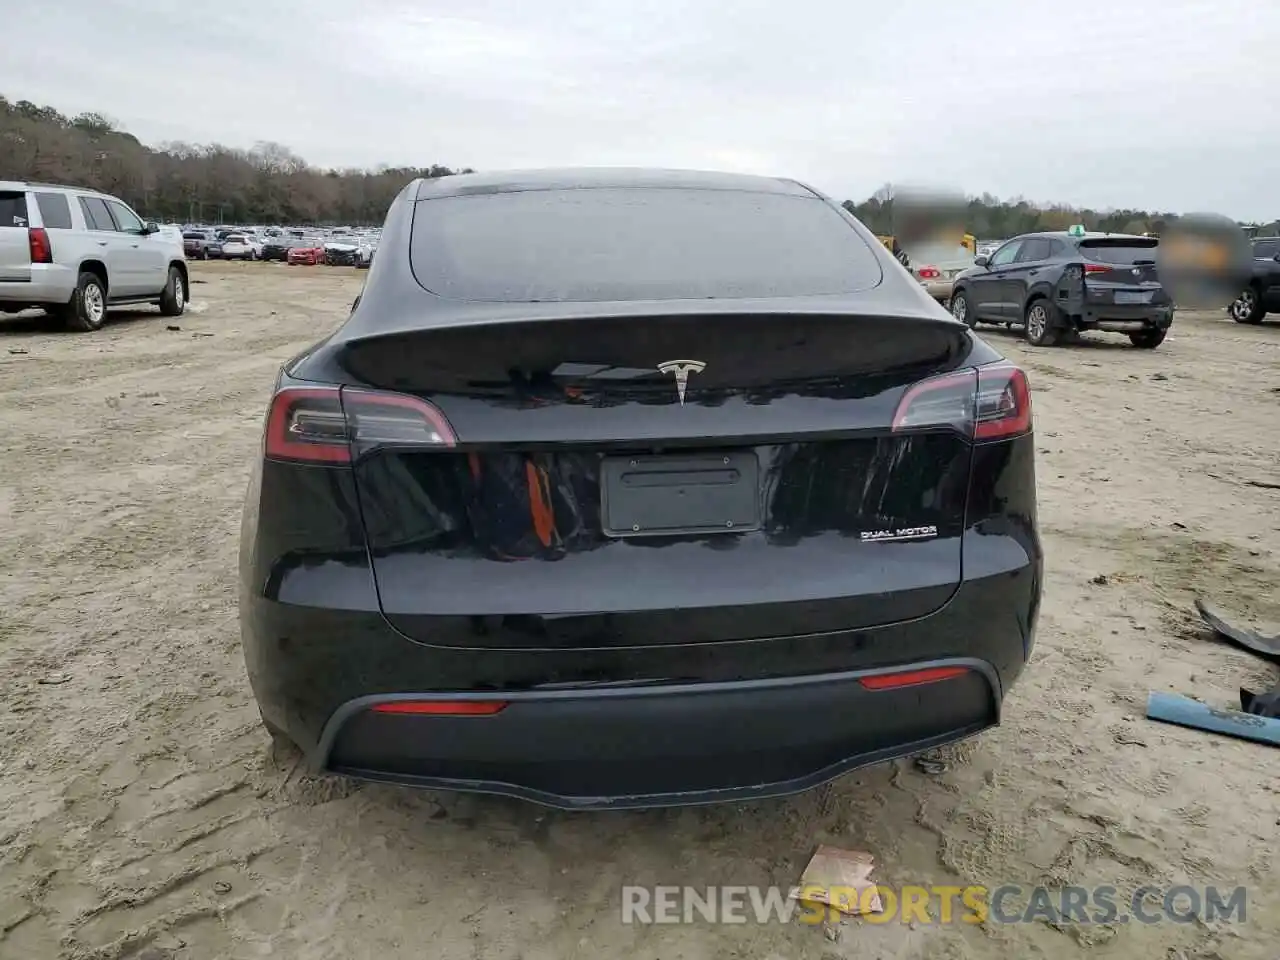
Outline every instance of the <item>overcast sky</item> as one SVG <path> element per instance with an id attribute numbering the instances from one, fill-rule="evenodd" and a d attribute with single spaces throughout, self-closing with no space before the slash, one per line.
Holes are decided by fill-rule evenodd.
<path id="1" fill-rule="evenodd" d="M 887 181 L 1099 206 L 1214 211 L 1246 219 L 1280 218 L 1280 3 L 1263 0 L 1117 0 L 1111 3 L 1049 3 L 1042 0 L 851 0 L 418 0 L 280 0 L 194 4 L 163 0 L 0 0 L 22 12 L 5 18 L 0 94 L 55 106 L 65 113 L 103 111 L 147 143 L 176 139 L 243 146 L 278 140 L 318 165 L 441 164 L 489 169 L 569 165 L 650 165 L 737 170 L 803 178 L 838 198 L 862 199 Z"/>

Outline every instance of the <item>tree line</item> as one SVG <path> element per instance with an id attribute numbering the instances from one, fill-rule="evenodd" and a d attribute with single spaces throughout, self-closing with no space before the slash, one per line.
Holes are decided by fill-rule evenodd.
<path id="1" fill-rule="evenodd" d="M 85 186 L 120 197 L 146 218 L 174 222 L 334 224 L 380 224 L 392 199 L 407 182 L 418 177 L 437 177 L 473 171 L 434 164 L 420 168 L 379 166 L 375 169 L 318 169 L 278 142 L 262 142 L 247 150 L 215 144 L 200 145 L 178 142 L 147 146 L 101 113 L 84 113 L 71 117 L 25 100 L 12 102 L 0 95 L 0 180 L 29 180 Z M 1116 232 L 1161 232 L 1176 215 L 1138 210 L 1097 211 L 1061 205 L 1044 207 L 1024 200 L 1002 201 L 985 193 L 969 199 L 963 214 L 966 230 L 982 239 L 1002 238 L 1036 230 L 1063 229 L 1073 224 Z M 846 201 L 843 205 L 879 234 L 894 233 L 894 190 L 888 185 L 860 203 Z"/>
<path id="2" fill-rule="evenodd" d="M 978 197 L 970 197 L 950 215 L 963 222 L 966 232 L 984 240 L 1003 239 L 1031 232 L 1064 230 L 1074 225 L 1081 225 L 1092 231 L 1135 234 L 1152 233 L 1158 236 L 1179 217 L 1174 212 L 1150 212 L 1138 209 L 1098 210 L 1062 205 L 1043 206 L 1020 199 L 1003 202 L 987 192 Z M 887 184 L 861 203 L 846 201 L 842 205 L 875 232 L 882 235 L 895 235 L 895 191 L 893 185 Z M 1267 223 L 1241 223 L 1248 234 L 1280 235 L 1280 220 Z"/>
<path id="3" fill-rule="evenodd" d="M 967 199 L 966 209 L 958 213 L 966 231 L 981 239 L 1001 239 L 1035 231 L 1060 230 L 1079 224 L 1090 230 L 1137 234 L 1149 232 L 1160 234 L 1177 216 L 1171 213 L 1155 213 L 1139 210 L 1098 211 L 1062 205 L 1043 207 L 1024 200 L 1002 201 L 989 194 Z M 860 203 L 845 201 L 843 205 L 877 234 L 892 235 L 898 232 L 894 214 L 895 203 L 891 185 L 887 186 Z"/>
<path id="4" fill-rule="evenodd" d="M 339 224 L 380 224 L 394 196 L 412 179 L 470 171 L 441 166 L 335 170 L 317 169 L 282 144 L 263 142 L 246 151 L 217 144 L 200 145 L 177 142 L 148 147 L 100 113 L 85 113 L 69 118 L 53 108 L 21 100 L 13 103 L 0 95 L 0 180 L 26 180 L 82 186 L 120 197 L 145 218 L 173 222 Z"/>

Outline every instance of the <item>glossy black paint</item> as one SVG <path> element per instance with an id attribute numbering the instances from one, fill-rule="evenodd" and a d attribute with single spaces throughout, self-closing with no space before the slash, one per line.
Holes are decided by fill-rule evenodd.
<path id="1" fill-rule="evenodd" d="M 859 683 L 865 672 L 744 682 L 644 685 L 590 691 L 558 690 L 513 694 L 508 708 L 493 717 L 428 719 L 371 713 L 367 707 L 387 701 L 372 698 L 352 703 L 329 724 L 321 745 L 333 769 L 357 777 L 447 788 L 464 784 L 479 791 L 512 795 L 564 808 L 629 808 L 673 803 L 690 804 L 783 795 L 810 787 L 862 765 L 921 750 L 977 732 L 995 721 L 1000 697 L 987 663 L 957 658 L 931 665 L 966 668 L 954 679 L 912 688 L 871 692 Z"/>
<path id="2" fill-rule="evenodd" d="M 260 459 L 250 478 L 241 539 L 240 591 L 243 644 L 250 680 L 265 718 L 305 748 L 313 765 L 373 778 L 507 793 L 574 807 L 706 801 L 800 790 L 858 765 L 965 736 L 998 721 L 1000 698 L 1020 673 L 1033 644 L 1044 566 L 1035 515 L 1033 436 L 976 444 L 946 428 L 892 434 L 889 423 L 909 384 L 941 371 L 996 362 L 999 354 L 945 314 L 859 223 L 848 220 L 880 261 L 882 283 L 852 298 L 601 304 L 478 304 L 432 299 L 389 251 L 406 249 L 418 191 L 529 188 L 573 176 L 519 174 L 510 180 L 460 177 L 406 188 L 388 215 L 379 256 L 346 326 L 287 364 L 276 387 L 322 383 L 393 389 L 426 398 L 446 414 L 460 441 L 454 450 L 375 451 L 352 465 L 312 467 Z M 751 451 L 759 468 L 760 526 L 749 532 L 630 539 L 602 534 L 601 462 L 604 456 L 711 453 Z M 516 483 L 477 484 L 476 477 L 517 480 L 532 461 L 549 477 L 557 528 L 553 544 L 507 527 L 496 537 L 491 513 Z M 381 698 L 496 694 L 522 702 L 495 718 L 377 717 L 364 709 Z M 868 672 L 938 662 L 970 665 L 971 675 L 918 688 L 869 692 L 856 681 Z M 649 376 L 646 365 L 699 351 L 709 374 L 679 405 L 670 378 Z M 915 542 L 863 542 L 868 529 L 934 525 L 938 535 Z M 788 182 L 678 174 L 722 189 L 808 190 Z M 822 732 L 797 724 L 806 702 L 829 702 L 848 711 Z M 602 381 L 566 364 L 635 365 L 637 375 Z M 587 753 L 567 747 L 562 732 L 587 724 L 598 730 Z M 754 743 L 728 745 L 722 729 L 742 729 Z M 696 719 L 721 731 L 699 739 L 689 734 Z M 654 746 L 625 763 L 646 729 Z M 522 755 L 512 755 L 511 724 L 521 725 Z"/>
<path id="3" fill-rule="evenodd" d="M 725 324 L 750 318 L 805 318 L 842 317 L 847 324 L 855 319 L 874 330 L 891 319 L 900 335 L 934 340 L 940 330 L 954 329 L 949 316 L 861 223 L 832 203 L 880 267 L 880 283 L 851 295 L 740 299 L 706 298 L 694 300 L 536 303 L 450 300 L 427 293 L 414 275 L 407 255 L 386 255 L 386 251 L 409 251 L 415 215 L 430 216 L 430 197 L 448 197 L 505 189 L 552 189 L 572 185 L 650 184 L 655 189 L 760 190 L 827 201 L 814 191 L 790 181 L 728 175 L 656 171 L 555 171 L 447 177 L 410 183 L 393 202 L 384 225 L 379 248 L 385 254 L 375 259 L 359 299 L 346 323 L 289 370 L 296 379 L 364 385 L 384 380 L 385 371 L 368 371 L 360 360 L 367 350 L 385 353 L 386 346 L 400 347 L 417 338 L 472 338 L 476 345 L 511 332 L 510 323 L 525 327 L 550 320 L 556 327 L 587 319 L 593 325 L 664 318 L 670 331 L 695 319 Z M 993 362 L 1001 357 L 980 340 L 953 340 L 968 355 L 952 357 L 952 364 Z M 735 339 L 750 348 L 750 327 L 744 324 L 741 333 L 719 345 L 721 350 L 731 350 Z M 632 351 L 645 346 L 645 338 L 633 338 L 628 344 Z"/>
<path id="4" fill-rule="evenodd" d="M 482 647 L 521 646 L 552 648 L 699 643 L 861 627 L 928 614 L 946 602 L 961 579 L 960 549 L 972 448 L 953 433 L 747 446 L 761 466 L 757 498 L 765 505 L 762 526 L 754 532 L 619 539 L 602 533 L 600 453 L 581 451 L 545 454 L 536 459 L 551 479 L 558 537 L 545 547 L 529 526 L 480 515 L 465 455 L 423 453 L 373 457 L 355 471 L 383 610 L 395 628 L 425 643 Z M 523 487 L 526 455 L 500 452 L 475 457 L 487 479 L 481 504 Z M 925 526 L 937 527 L 937 537 L 913 543 L 862 542 L 862 532 Z"/>

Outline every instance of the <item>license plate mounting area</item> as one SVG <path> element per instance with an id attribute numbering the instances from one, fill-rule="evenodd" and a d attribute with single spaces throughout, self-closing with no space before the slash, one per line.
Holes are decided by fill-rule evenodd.
<path id="1" fill-rule="evenodd" d="M 601 465 L 601 513 L 603 533 L 613 538 L 747 532 L 760 529 L 759 466 L 754 451 L 683 455 L 641 455 L 604 458 Z"/>

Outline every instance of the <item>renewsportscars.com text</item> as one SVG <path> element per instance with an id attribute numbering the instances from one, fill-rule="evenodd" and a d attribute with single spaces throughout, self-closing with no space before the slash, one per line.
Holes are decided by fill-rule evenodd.
<path id="1" fill-rule="evenodd" d="M 819 888 L 797 890 L 798 898 L 782 887 L 743 886 L 680 887 L 676 886 L 623 886 L 621 893 L 621 919 L 624 924 L 737 923 L 821 923 L 855 911 L 870 923 L 976 924 L 989 923 L 1011 924 L 1041 922 L 1071 924 L 1245 922 L 1248 893 L 1244 887 L 1228 888 L 1180 886 L 1167 887 L 1143 886 L 1126 892 L 1110 886 L 1049 888 L 1038 886 L 918 886 L 825 889 L 832 906 L 809 899 Z M 872 913 L 877 896 L 883 909 Z M 840 910 L 839 904 L 857 909 Z"/>

